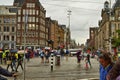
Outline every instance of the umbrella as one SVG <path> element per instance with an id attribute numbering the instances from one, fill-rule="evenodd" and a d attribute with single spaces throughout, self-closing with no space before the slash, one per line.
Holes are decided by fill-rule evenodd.
<path id="1" fill-rule="evenodd" d="M 14 49 L 10 50 L 11 53 L 17 53 L 18 50 Z"/>
<path id="2" fill-rule="evenodd" d="M 21 50 L 16 53 L 20 54 L 24 54 L 24 51 L 25 50 Z M 25 51 L 26 54 L 28 52 L 26 51 Z"/>

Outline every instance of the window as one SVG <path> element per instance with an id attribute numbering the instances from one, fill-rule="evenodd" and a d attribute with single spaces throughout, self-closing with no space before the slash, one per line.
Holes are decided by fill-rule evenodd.
<path id="1" fill-rule="evenodd" d="M 38 30 L 38 25 L 36 25 L 36 30 Z"/>
<path id="2" fill-rule="evenodd" d="M 17 43 L 20 43 L 20 38 L 17 38 Z"/>
<path id="3" fill-rule="evenodd" d="M 6 26 L 4 26 L 4 32 L 8 31 L 7 30 Z"/>
<path id="4" fill-rule="evenodd" d="M 32 9 L 30 9 L 29 12 L 30 15 L 32 15 Z"/>
<path id="5" fill-rule="evenodd" d="M 31 17 L 33 18 L 32 21 L 35 22 L 35 17 Z"/>
<path id="6" fill-rule="evenodd" d="M 118 28 L 120 31 L 120 24 L 118 24 Z"/>
<path id="7" fill-rule="evenodd" d="M 4 35 L 3 38 L 4 40 L 8 40 L 9 42 L 9 36 L 8 35 Z"/>
<path id="8" fill-rule="evenodd" d="M 21 13 L 21 10 L 18 10 L 18 15 L 22 14 Z"/>
<path id="9" fill-rule="evenodd" d="M 25 13 L 25 9 L 23 9 L 23 16 Z"/>
<path id="10" fill-rule="evenodd" d="M 36 15 L 40 14 L 39 13 L 38 9 L 36 12 Z"/>
<path id="11" fill-rule="evenodd" d="M 22 20 L 22 22 L 25 22 L 25 17 L 23 15 Z"/>
<path id="12" fill-rule="evenodd" d="M 9 42 L 9 36 L 6 36 L 6 37 Z"/>
<path id="13" fill-rule="evenodd" d="M 12 23 L 15 23 L 15 19 L 13 17 L 12 19 Z"/>
<path id="14" fill-rule="evenodd" d="M 20 24 L 18 24 L 17 27 L 18 30 L 20 30 Z"/>
<path id="15" fill-rule="evenodd" d="M 7 25 L 7 32 L 9 32 L 9 27 Z"/>
<path id="16" fill-rule="evenodd" d="M 6 18 L 4 18 L 4 23 L 10 23 L 10 19 Z"/>
<path id="17" fill-rule="evenodd" d="M 38 18 L 36 18 L 36 22 L 38 22 Z"/>
<path id="18" fill-rule="evenodd" d="M 5 35 L 3 37 L 4 40 L 6 40 Z"/>
<path id="19" fill-rule="evenodd" d="M 12 36 L 12 41 L 14 41 L 14 36 Z"/>
<path id="20" fill-rule="evenodd" d="M 33 15 L 35 15 L 35 10 L 33 10 Z"/>
<path id="21" fill-rule="evenodd" d="M 20 18 L 22 17 L 18 17 L 18 22 L 22 21 L 21 20 Z"/>
<path id="22" fill-rule="evenodd" d="M 36 7 L 35 6 L 35 4 L 33 3 L 27 3 L 27 7 L 32 8 Z"/>
<path id="23" fill-rule="evenodd" d="M 15 30 L 13 26 L 12 28 L 12 32 L 16 31 Z"/>
<path id="24" fill-rule="evenodd" d="M 2 23 L 2 19 L 0 17 L 0 23 Z"/>

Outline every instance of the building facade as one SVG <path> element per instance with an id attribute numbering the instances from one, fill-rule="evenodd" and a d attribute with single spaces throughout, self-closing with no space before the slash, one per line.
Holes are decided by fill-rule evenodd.
<path id="1" fill-rule="evenodd" d="M 48 28 L 45 27 L 45 22 L 46 12 L 45 10 L 39 1 L 40 0 L 14 0 L 13 6 L 16 6 L 18 8 L 17 17 L 17 29 L 16 27 L 17 31 L 16 46 L 20 48 L 23 48 L 25 43 L 26 46 L 28 46 L 33 48 L 44 47 L 47 45 L 47 41 L 46 41 L 48 38 Z"/>
<path id="2" fill-rule="evenodd" d="M 16 9 L 16 8 L 12 6 L 0 6 L 0 48 L 6 49 L 7 47 L 7 49 L 16 48 L 16 11 L 15 13 Z"/>

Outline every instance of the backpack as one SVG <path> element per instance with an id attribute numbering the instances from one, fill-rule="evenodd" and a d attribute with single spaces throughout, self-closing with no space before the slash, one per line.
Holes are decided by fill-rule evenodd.
<path id="1" fill-rule="evenodd" d="M 42 52 L 40 52 L 40 56 L 43 57 L 44 55 L 44 53 Z"/>

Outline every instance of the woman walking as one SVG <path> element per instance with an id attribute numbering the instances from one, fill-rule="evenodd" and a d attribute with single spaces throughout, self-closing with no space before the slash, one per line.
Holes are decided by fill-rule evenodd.
<path id="1" fill-rule="evenodd" d="M 22 70 L 23 70 L 22 61 L 23 63 L 23 58 L 21 54 L 18 54 L 18 63 L 16 68 L 16 72 L 18 72 L 18 70 L 17 70 L 20 65 Z"/>

